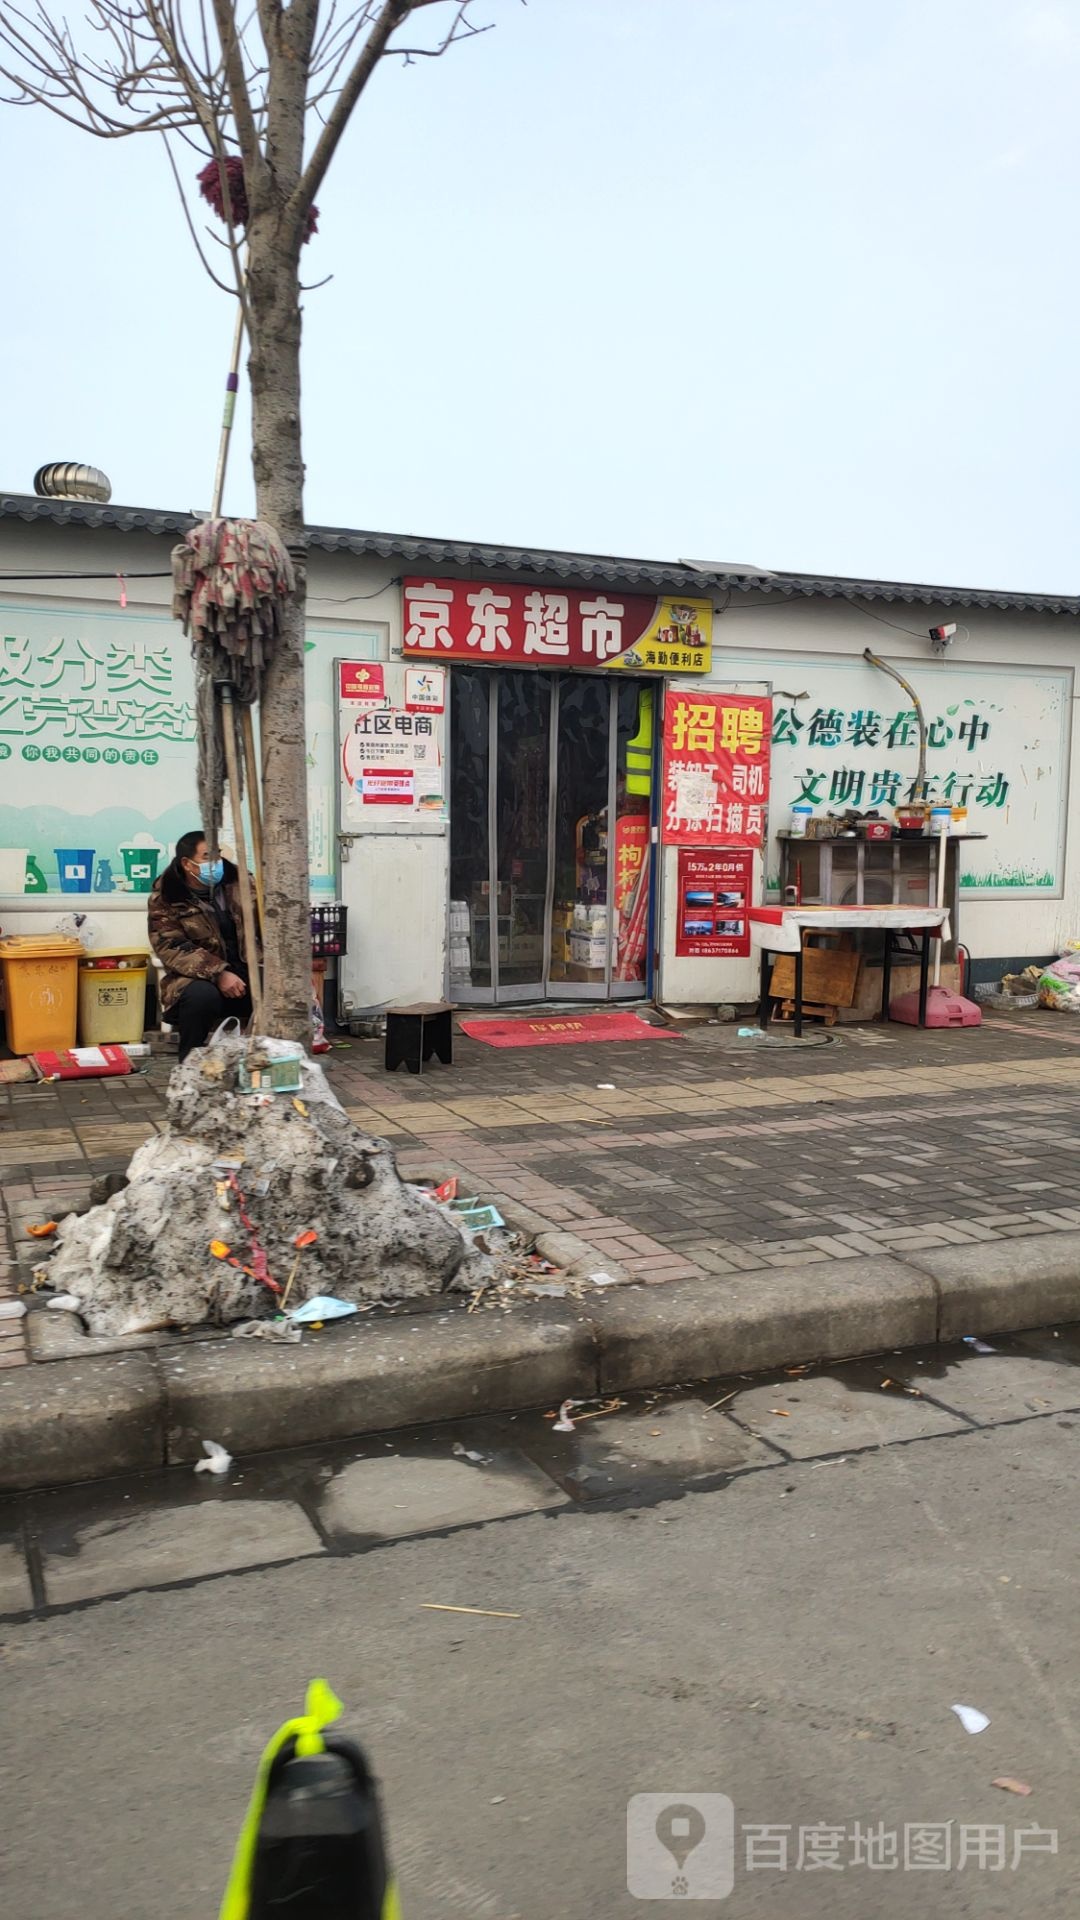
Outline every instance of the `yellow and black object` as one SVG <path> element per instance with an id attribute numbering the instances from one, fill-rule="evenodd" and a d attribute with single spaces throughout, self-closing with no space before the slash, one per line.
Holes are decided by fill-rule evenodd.
<path id="1" fill-rule="evenodd" d="M 387 1861 L 375 1782 L 362 1751 L 354 1743 L 324 1731 L 343 1710 L 326 1681 L 315 1680 L 308 1689 L 305 1714 L 283 1725 L 264 1749 L 218 1920 L 367 1920 L 401 1920 L 398 1890 Z"/>
<path id="2" fill-rule="evenodd" d="M 637 732 L 626 742 L 626 789 L 628 794 L 648 797 L 650 793 L 654 734 L 654 688 L 648 687 L 640 689 Z"/>

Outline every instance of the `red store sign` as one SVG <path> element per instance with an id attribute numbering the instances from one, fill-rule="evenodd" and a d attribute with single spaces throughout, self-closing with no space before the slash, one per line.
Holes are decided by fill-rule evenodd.
<path id="1" fill-rule="evenodd" d="M 461 659 L 480 664 L 589 669 L 612 668 L 634 672 L 703 673 L 710 669 L 712 607 L 710 601 L 662 599 L 613 591 L 554 589 L 459 580 L 404 579 L 403 650 L 406 658 Z"/>
<path id="2" fill-rule="evenodd" d="M 662 834 L 668 845 L 759 848 L 763 842 L 768 798 L 771 700 L 729 693 L 700 693 L 695 690 L 669 690 L 665 703 L 663 727 Z"/>

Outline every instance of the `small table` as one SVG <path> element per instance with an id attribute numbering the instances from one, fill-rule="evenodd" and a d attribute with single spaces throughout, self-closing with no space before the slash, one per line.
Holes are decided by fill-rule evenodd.
<path id="1" fill-rule="evenodd" d="M 752 945 L 761 950 L 761 986 L 758 1023 L 766 1029 L 770 1019 L 769 962 L 775 952 L 795 955 L 794 1032 L 796 1039 L 802 1037 L 803 935 L 808 930 L 851 931 L 862 927 L 885 931 L 882 988 L 881 1018 L 887 1021 L 891 986 L 892 935 L 900 932 L 921 933 L 919 1004 L 919 1025 L 925 1027 L 929 977 L 930 939 L 935 932 L 945 941 L 951 936 L 948 908 L 887 906 L 816 907 L 750 907 L 748 917 Z"/>
<path id="2" fill-rule="evenodd" d="M 424 1063 L 434 1055 L 447 1066 L 452 1065 L 452 1022 L 453 1004 L 445 1002 L 419 1003 L 409 1006 L 389 1008 L 386 1013 L 385 1069 L 388 1073 L 404 1062 L 411 1073 L 420 1074 Z"/>

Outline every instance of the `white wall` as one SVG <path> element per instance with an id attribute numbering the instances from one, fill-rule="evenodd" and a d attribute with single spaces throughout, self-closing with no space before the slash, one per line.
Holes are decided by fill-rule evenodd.
<path id="1" fill-rule="evenodd" d="M 852 704 L 894 709 L 904 702 L 899 688 L 859 660 L 867 644 L 908 672 L 929 704 L 944 705 L 968 675 L 1021 668 L 1068 676 L 1064 794 L 1070 827 L 1080 788 L 1073 762 L 1079 750 L 1071 720 L 1080 625 L 1074 618 L 874 603 L 876 619 L 845 602 L 756 596 L 716 610 L 712 683 L 764 680 L 806 697 L 799 710 L 810 714 L 838 667 L 852 675 Z M 373 954 L 372 932 L 389 907 L 396 925 L 399 916 L 376 856 L 339 868 L 336 843 L 336 696 L 332 661 L 341 657 L 393 658 L 400 651 L 400 560 L 311 552 L 309 570 L 308 734 L 314 898 L 346 885 L 359 949 Z M 108 574 L 99 581 L 0 582 L 2 633 L 17 632 L 19 606 L 55 612 L 58 630 L 77 632 L 79 611 L 107 617 L 107 631 L 119 637 L 137 620 L 168 621 L 170 580 L 136 580 L 136 572 L 167 570 L 173 538 L 4 520 L 0 522 L 0 575 L 57 569 Z M 1047 954 L 1080 933 L 1080 836 L 1069 832 L 1055 896 L 1022 897 L 1002 888 L 991 898 L 962 898 L 960 937 L 976 957 Z M 7 932 L 47 923 L 73 908 L 90 911 L 100 944 L 138 943 L 144 929 L 144 911 L 136 895 L 60 896 L 0 898 L 0 921 Z M 444 935 L 439 903 L 445 896 L 446 840 L 428 836 L 409 846 L 408 867 L 424 911 L 411 941 L 426 951 L 408 992 L 433 998 L 443 989 Z M 162 797 L 196 821 L 193 749 Z M 24 774 L 17 754 L 0 762 L 0 809 L 26 804 Z M 925 629 L 944 619 L 957 619 L 961 630 L 943 666 L 933 659 Z M 1056 843 L 1056 809 L 1046 806 L 1033 827 L 1032 860 Z M 56 798 L 78 792 L 84 773 L 59 761 L 52 772 Z M 1031 747 L 1025 764 L 1034 779 L 1043 778 L 1056 747 L 1047 739 Z M 124 804 L 125 773 L 118 766 L 109 803 Z M 121 611 L 115 573 L 127 575 L 128 608 Z M 187 654 L 179 629 L 168 627 L 171 646 Z M 772 828 L 782 825 L 787 803 L 773 806 Z M 387 978 L 382 962 L 370 973 L 373 986 Z M 365 979 L 354 982 L 358 1003 L 364 999 Z M 778 870 L 774 846 L 767 865 Z"/>
<path id="2" fill-rule="evenodd" d="M 1015 795 L 1004 809 L 972 808 L 969 825 L 990 835 L 985 848 L 964 850 L 980 871 L 1007 833 L 1012 848 L 1023 843 L 1033 870 L 1054 863 L 1056 884 L 1043 892 L 1000 886 L 987 897 L 962 891 L 959 937 L 975 957 L 1044 956 L 1080 934 L 1080 835 L 1071 830 L 1080 798 L 1077 759 L 1080 748 L 1072 722 L 1080 631 L 1076 617 L 874 603 L 876 619 L 844 601 L 787 599 L 779 596 L 732 603 L 714 622 L 713 682 L 756 677 L 773 682 L 775 711 L 792 708 L 791 694 L 803 695 L 795 710 L 805 718 L 837 697 L 835 688 L 849 685 L 848 707 L 889 713 L 909 705 L 899 686 L 860 658 L 867 645 L 911 679 L 930 715 L 962 705 L 952 717 L 955 729 L 972 710 L 963 704 L 968 689 L 990 688 L 995 695 L 1015 685 L 1014 711 L 989 712 L 990 736 L 971 754 L 964 745 L 928 759 L 928 766 L 994 767 L 1007 761 Z M 770 831 L 786 826 L 792 789 L 784 780 L 784 754 L 775 748 Z M 1054 676 L 1061 685 L 1062 711 L 1047 712 L 1041 725 L 1033 717 L 1040 702 L 1029 697 L 1033 675 L 1040 690 Z M 960 631 L 943 660 L 932 654 L 927 629 L 954 619 Z M 918 748 L 913 743 L 891 754 L 892 761 L 915 774 Z M 832 764 L 842 766 L 861 757 L 834 749 Z M 774 878 L 779 866 L 773 837 L 768 868 Z M 1059 857 L 1059 797 L 1064 830 L 1064 857 Z"/>

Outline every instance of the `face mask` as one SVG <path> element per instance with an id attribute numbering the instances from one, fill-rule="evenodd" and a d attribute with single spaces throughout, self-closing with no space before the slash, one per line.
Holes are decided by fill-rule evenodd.
<path id="1" fill-rule="evenodd" d="M 223 861 L 220 857 L 212 862 L 204 861 L 199 863 L 199 877 L 202 883 L 208 886 L 216 886 L 222 882 L 224 869 Z"/>

